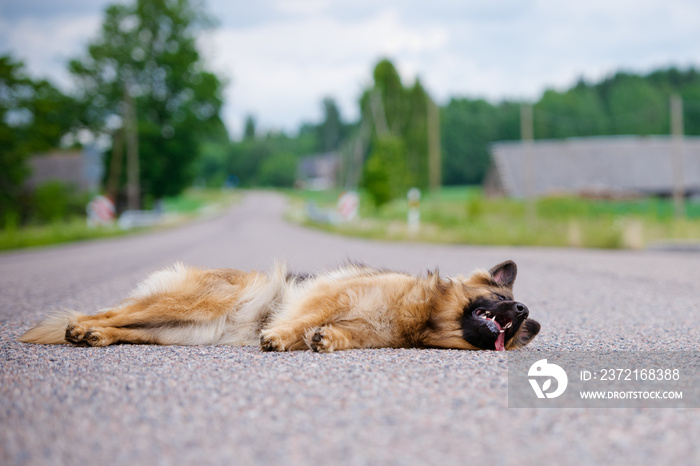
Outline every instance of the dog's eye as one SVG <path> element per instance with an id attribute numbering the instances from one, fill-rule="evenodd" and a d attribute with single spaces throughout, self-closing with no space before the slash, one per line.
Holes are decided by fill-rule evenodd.
<path id="1" fill-rule="evenodd" d="M 505 296 L 501 295 L 496 294 L 498 295 L 496 295 L 500 301 L 505 301 L 507 298 Z"/>

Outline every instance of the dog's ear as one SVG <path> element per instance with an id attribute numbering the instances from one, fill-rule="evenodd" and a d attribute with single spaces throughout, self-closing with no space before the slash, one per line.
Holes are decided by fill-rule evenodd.
<path id="1" fill-rule="evenodd" d="M 541 327 L 537 321 L 527 318 L 523 323 L 515 338 L 514 348 L 521 348 L 527 345 L 539 332 Z"/>
<path id="2" fill-rule="evenodd" d="M 496 283 L 501 286 L 511 289 L 515 280 L 517 273 L 517 267 L 514 261 L 505 261 L 493 267 L 489 272 L 493 278 Z"/>

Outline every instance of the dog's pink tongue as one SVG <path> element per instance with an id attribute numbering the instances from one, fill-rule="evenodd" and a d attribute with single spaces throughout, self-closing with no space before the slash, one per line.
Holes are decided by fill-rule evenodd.
<path id="1" fill-rule="evenodd" d="M 500 332 L 495 343 L 495 350 L 498 351 L 505 351 L 504 342 L 504 338 L 505 332 Z"/>

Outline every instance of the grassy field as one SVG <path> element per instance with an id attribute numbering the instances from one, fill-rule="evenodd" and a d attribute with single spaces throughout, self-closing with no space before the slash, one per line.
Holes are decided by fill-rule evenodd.
<path id="1" fill-rule="evenodd" d="M 122 230 L 115 224 L 110 226 L 92 227 L 88 226 L 85 217 L 76 217 L 44 225 L 36 225 L 13 228 L 0 229 L 0 250 L 6 250 L 41 246 L 74 241 L 94 239 L 116 236 L 142 231 L 147 228 L 137 228 L 129 230 Z M 222 208 L 231 204 L 239 195 L 233 191 L 226 191 L 210 189 L 191 189 L 176 197 L 164 199 L 164 223 L 150 228 L 161 228 L 171 226 L 204 215 L 214 213 Z"/>
<path id="2" fill-rule="evenodd" d="M 461 187 L 445 187 L 438 193 L 424 196 L 420 208 L 422 223 L 418 233 L 409 233 L 406 222 L 408 206 L 407 200 L 398 200 L 376 210 L 366 195 L 361 194 L 361 206 L 359 218 L 351 222 L 336 224 L 319 224 L 311 222 L 304 213 L 306 204 L 313 203 L 322 208 L 333 209 L 340 192 L 291 192 L 295 207 L 290 214 L 292 220 L 333 232 L 371 238 L 490 245 L 539 246 L 606 248 L 643 248 L 658 242 L 700 241 L 700 202 L 686 203 L 686 218 L 674 219 L 672 200 L 646 199 L 619 201 L 593 200 L 568 197 L 546 198 L 535 202 L 535 216 L 528 216 L 526 203 L 520 200 L 504 199 L 486 199 L 479 188 Z"/>
<path id="3" fill-rule="evenodd" d="M 479 188 L 461 187 L 445 187 L 436 194 L 424 195 L 420 206 L 422 226 L 417 233 L 409 232 L 406 223 L 408 204 L 406 200 L 398 200 L 376 210 L 365 193 L 361 193 L 361 206 L 358 219 L 351 222 L 335 224 L 311 222 L 306 214 L 306 206 L 311 202 L 321 209 L 334 210 L 340 191 L 286 191 L 293 202 L 288 216 L 292 221 L 328 231 L 367 238 L 489 245 L 540 246 L 608 248 L 643 248 L 658 242 L 700 242 L 700 202 L 686 203 L 686 218 L 674 219 L 672 202 L 668 200 L 650 199 L 623 201 L 590 200 L 573 198 L 546 198 L 536 202 L 534 218 L 527 218 L 525 201 L 505 199 L 486 199 Z M 0 250 L 16 249 L 129 234 L 143 229 L 121 230 L 116 225 L 96 228 L 88 227 L 84 218 L 73 218 L 58 223 L 0 230 Z M 192 189 L 181 195 L 163 200 L 167 221 L 160 228 L 216 212 L 234 201 L 240 196 L 239 192 L 203 189 Z"/>

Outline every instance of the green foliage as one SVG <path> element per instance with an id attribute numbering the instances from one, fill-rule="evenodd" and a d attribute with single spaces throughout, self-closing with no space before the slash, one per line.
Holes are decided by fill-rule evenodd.
<path id="1" fill-rule="evenodd" d="M 392 198 L 392 191 L 389 176 L 389 170 L 384 164 L 382 158 L 375 153 L 367 159 L 364 166 L 363 183 L 365 188 L 369 193 L 375 207 L 380 207 L 388 203 Z"/>
<path id="2" fill-rule="evenodd" d="M 582 80 L 566 91 L 547 90 L 534 105 L 534 131 L 536 139 L 547 139 L 625 134 L 638 135 L 669 134 L 669 97 L 676 92 L 685 100 L 684 129 L 686 135 L 700 135 L 700 74 L 693 68 L 686 70 L 667 68 L 643 76 L 620 72 L 593 85 Z M 485 101 L 460 98 L 451 100 L 441 111 L 441 138 L 443 153 L 443 183 L 448 184 L 481 184 L 489 165 L 489 144 L 502 140 L 516 140 L 520 138 L 520 104 L 516 102 L 505 102 L 494 104 Z"/>
<path id="3" fill-rule="evenodd" d="M 377 140 L 371 153 L 364 166 L 363 185 L 370 195 L 376 208 L 382 206 L 391 200 L 404 195 L 411 185 L 406 173 L 406 151 L 404 142 L 400 138 L 388 136 Z"/>
<path id="4" fill-rule="evenodd" d="M 365 91 L 360 101 L 362 120 L 372 126 L 372 139 L 370 145 L 370 153 L 363 170 L 363 184 L 369 191 L 377 206 L 386 204 L 389 200 L 405 196 L 407 189 L 414 186 L 425 190 L 428 184 L 428 139 L 427 108 L 429 97 L 418 78 L 410 88 L 404 87 L 394 65 L 388 60 L 381 60 L 374 69 L 374 84 L 372 88 Z"/>
<path id="5" fill-rule="evenodd" d="M 243 135 L 244 140 L 251 140 L 255 139 L 256 135 L 256 126 L 255 119 L 251 115 L 247 115 L 245 123 L 244 136 Z"/>
<path id="6" fill-rule="evenodd" d="M 582 134 L 595 135 L 602 134 L 610 124 L 609 117 L 605 110 L 603 101 L 597 93 L 582 82 L 574 88 L 562 93 L 550 90 L 546 91 L 540 100 L 534 107 L 534 131 L 538 138 L 562 138 Z"/>
<path id="7" fill-rule="evenodd" d="M 381 102 L 388 129 L 391 133 L 398 136 L 402 134 L 405 126 L 406 110 L 408 102 L 405 96 L 406 90 L 401 82 L 400 77 L 394 65 L 390 61 L 385 59 L 380 61 L 376 66 L 373 73 L 374 83 L 374 89 L 369 90 L 368 93 L 377 92 L 381 97 Z M 367 111 L 367 104 L 362 106 L 364 118 L 365 114 L 375 116 L 373 111 Z M 363 96 L 363 100 L 370 98 Z M 377 121 L 375 122 L 375 132 L 376 128 Z M 382 118 L 378 114 L 377 117 Z"/>
<path id="8" fill-rule="evenodd" d="M 406 152 L 406 160 L 404 173 L 406 184 L 405 188 L 416 187 L 425 190 L 428 185 L 428 120 L 427 113 L 429 96 L 417 78 L 413 86 L 407 90 L 407 103 L 409 107 L 407 113 L 406 131 L 403 135 Z M 405 191 L 403 186 L 399 195 L 405 195 Z"/>
<path id="9" fill-rule="evenodd" d="M 118 3 L 107 7 L 100 35 L 90 43 L 85 57 L 71 61 L 70 68 L 82 91 L 80 98 L 83 104 L 82 122 L 96 132 L 110 131 L 109 122 L 114 120 L 114 115 L 123 115 L 125 88 L 134 98 L 138 123 L 141 188 L 145 196 L 158 197 L 177 194 L 192 182 L 195 175 L 193 164 L 200 152 L 201 143 L 208 139 L 226 139 L 225 130 L 219 116 L 222 103 L 222 83 L 218 77 L 205 69 L 197 48 L 196 40 L 199 32 L 210 26 L 210 20 L 189 0 L 136 0 L 129 4 Z"/>
<path id="10" fill-rule="evenodd" d="M 535 138 L 553 138 L 624 134 L 639 135 L 668 134 L 670 124 L 669 99 L 672 94 L 677 93 L 690 103 L 685 113 L 685 133 L 691 135 L 700 135 L 700 113 L 693 110 L 693 105 L 700 97 L 700 75 L 692 68 L 685 71 L 674 68 L 668 68 L 645 75 L 638 75 L 620 72 L 595 84 L 588 84 L 581 80 L 574 88 L 563 92 L 547 91 L 539 102 L 535 104 Z"/>
<path id="11" fill-rule="evenodd" d="M 25 74 L 23 63 L 14 60 L 8 55 L 0 56 L 0 221 L 0 227 L 14 222 L 27 212 L 21 212 L 20 195 L 24 181 L 29 172 L 26 162 L 30 154 L 46 150 L 58 145 L 61 137 L 72 127 L 75 107 L 73 102 L 45 80 L 34 81 Z"/>
<path id="12" fill-rule="evenodd" d="M 229 176 L 237 177 L 242 187 L 263 186 L 286 187 L 293 185 L 296 177 L 298 162 L 301 156 L 311 154 L 315 152 L 316 139 L 313 133 L 300 134 L 294 138 L 282 133 L 269 133 L 257 138 L 245 137 L 242 141 L 224 144 L 210 141 L 201 146 L 202 157 L 198 160 L 194 168 L 196 175 L 206 186 L 215 187 L 220 187 Z M 279 167 L 274 166 L 279 163 Z"/>
<path id="13" fill-rule="evenodd" d="M 31 205 L 32 219 L 35 223 L 51 223 L 64 221 L 70 218 L 84 216 L 86 207 L 89 200 L 89 194 L 77 192 L 74 186 L 58 181 L 49 181 L 37 187 L 31 195 L 32 207 Z"/>
<path id="14" fill-rule="evenodd" d="M 210 141 L 206 141 L 200 147 L 200 157 L 196 160 L 194 168 L 195 173 L 198 178 L 198 183 L 202 183 L 208 187 L 221 188 L 224 184 L 228 175 L 226 167 L 227 155 L 229 148 L 228 144 L 224 144 Z"/>
<path id="15" fill-rule="evenodd" d="M 265 159 L 261 164 L 259 175 L 259 182 L 261 186 L 280 187 L 292 187 L 296 179 L 297 167 L 298 162 L 296 157 L 290 153 L 277 153 Z"/>
<path id="16" fill-rule="evenodd" d="M 312 141 L 311 151 L 306 154 L 321 153 L 339 150 L 342 144 L 354 129 L 355 124 L 351 123 L 345 123 L 342 118 L 340 111 L 334 99 L 330 97 L 325 97 L 321 103 L 323 116 L 321 121 L 317 123 L 304 123 L 300 126 L 297 138 Z"/>
<path id="17" fill-rule="evenodd" d="M 274 153 L 270 143 L 265 140 L 260 141 L 256 140 L 245 140 L 239 143 L 235 143 L 230 146 L 226 160 L 225 170 L 227 174 L 232 174 L 239 178 L 241 185 L 247 187 L 259 185 L 259 174 L 262 163 Z"/>
<path id="18" fill-rule="evenodd" d="M 346 127 L 342 122 L 339 110 L 335 102 L 332 98 L 325 98 L 322 103 L 324 115 L 323 120 L 316 128 L 319 152 L 326 152 L 336 150 L 339 146 L 346 133 Z"/>
<path id="19" fill-rule="evenodd" d="M 55 222 L 65 218 L 67 214 L 68 203 L 70 194 L 67 188 L 63 183 L 52 181 L 37 187 L 34 193 L 34 201 L 36 205 L 36 214 L 39 220 L 46 222 Z"/>
<path id="20" fill-rule="evenodd" d="M 495 141 L 519 138 L 520 112 L 519 105 L 507 102 L 497 105 L 493 105 L 484 100 L 452 99 L 441 113 L 441 134 L 443 157 L 443 182 L 448 185 L 461 184 L 480 184 L 490 164 L 489 144 Z"/>

